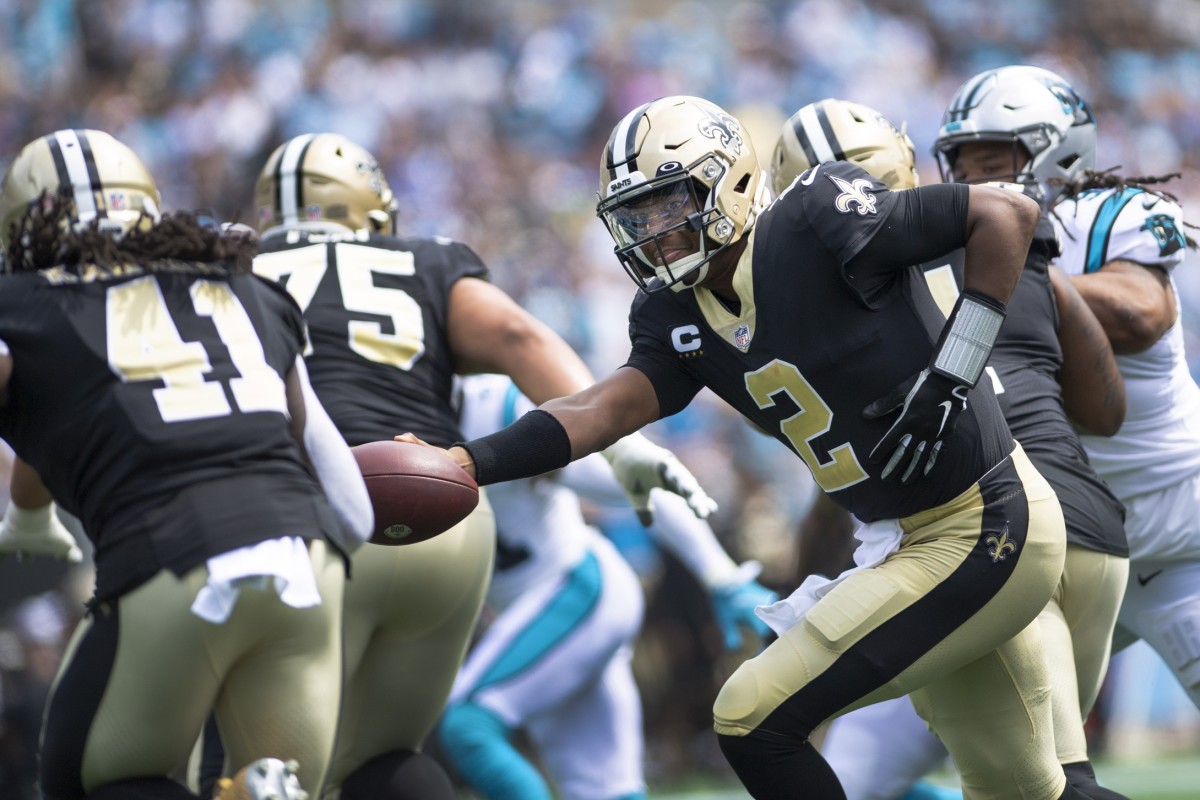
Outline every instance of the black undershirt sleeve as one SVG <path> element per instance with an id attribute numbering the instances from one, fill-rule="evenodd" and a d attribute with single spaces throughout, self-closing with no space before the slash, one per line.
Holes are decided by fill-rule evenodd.
<path id="1" fill-rule="evenodd" d="M 963 184 L 937 184 L 931 186 L 895 192 L 888 220 L 844 267 L 845 273 L 861 291 L 869 296 L 871 286 L 894 279 L 896 271 L 931 260 L 965 246 L 968 203 L 968 187 Z"/>

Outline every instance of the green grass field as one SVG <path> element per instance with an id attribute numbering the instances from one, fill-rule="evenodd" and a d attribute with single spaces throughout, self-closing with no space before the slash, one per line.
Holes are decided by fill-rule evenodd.
<path id="1" fill-rule="evenodd" d="M 1200 756 L 1186 758 L 1176 758 L 1130 762 L 1099 762 L 1095 767 L 1102 783 L 1136 800 L 1200 800 Z M 713 787 L 670 791 L 652 791 L 650 797 L 654 800 L 745 800 L 750 796 L 741 789 L 730 787 Z M 934 776 L 937 782 L 946 783 L 950 776 Z"/>

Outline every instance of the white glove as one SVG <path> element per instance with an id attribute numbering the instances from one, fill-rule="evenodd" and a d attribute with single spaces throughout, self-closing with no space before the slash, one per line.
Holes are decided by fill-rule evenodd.
<path id="1" fill-rule="evenodd" d="M 72 563 L 80 563 L 84 557 L 74 537 L 60 521 L 55 513 L 56 505 L 52 503 L 39 509 L 25 509 L 10 502 L 0 522 L 0 557 L 15 554 L 20 558 L 31 555 L 46 555 Z"/>
<path id="2" fill-rule="evenodd" d="M 668 450 L 652 443 L 639 432 L 625 437 L 601 452 L 609 463 L 618 482 L 629 498 L 642 524 L 646 526 L 653 524 L 653 507 L 651 501 L 651 490 L 658 488 L 670 491 L 683 497 L 698 518 L 705 519 L 717 510 L 717 503 L 702 489 L 694 475 Z"/>

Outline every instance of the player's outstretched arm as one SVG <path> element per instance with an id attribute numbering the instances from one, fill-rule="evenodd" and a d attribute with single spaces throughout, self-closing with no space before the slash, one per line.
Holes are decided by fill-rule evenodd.
<path id="1" fill-rule="evenodd" d="M 500 431 L 449 448 L 448 455 L 482 485 L 530 477 L 559 469 L 593 452 L 605 450 L 616 477 L 639 511 L 649 512 L 649 490 L 661 487 L 685 497 L 699 516 L 709 514 L 715 505 L 699 486 L 693 475 L 669 452 L 638 436 L 620 445 L 619 441 L 659 418 L 658 398 L 648 378 L 636 368 L 625 367 L 586 389 L 547 402 Z M 412 433 L 396 436 L 395 440 L 426 445 Z"/>
<path id="2" fill-rule="evenodd" d="M 1116 363 L 1112 347 L 1100 323 L 1071 281 L 1058 267 L 1050 266 L 1049 273 L 1059 315 L 1058 336 L 1063 355 L 1062 367 L 1058 377 L 1061 386 L 1065 410 L 1075 423 L 1087 433 L 1106 436 L 1115 435 L 1124 420 L 1126 405 L 1124 380 Z"/>

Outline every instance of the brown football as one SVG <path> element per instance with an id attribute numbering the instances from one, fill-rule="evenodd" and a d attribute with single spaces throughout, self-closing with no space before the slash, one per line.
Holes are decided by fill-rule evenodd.
<path id="1" fill-rule="evenodd" d="M 374 511 L 375 529 L 369 542 L 391 546 L 413 544 L 437 536 L 465 519 L 478 504 L 479 492 L 477 484 L 469 474 L 438 450 L 420 445 L 391 441 L 376 441 L 351 448 L 365 480 Z"/>

